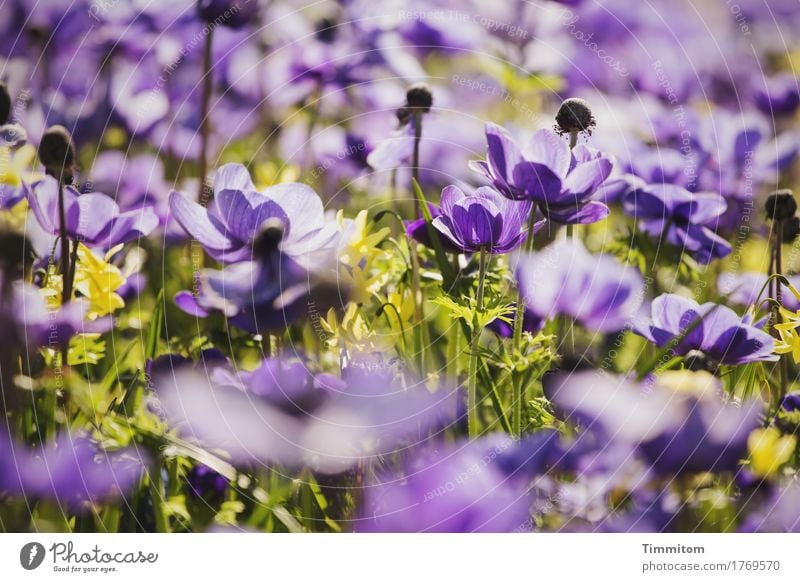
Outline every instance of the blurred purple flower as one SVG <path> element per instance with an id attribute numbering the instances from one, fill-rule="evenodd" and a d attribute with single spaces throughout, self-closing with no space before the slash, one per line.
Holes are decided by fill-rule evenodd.
<path id="1" fill-rule="evenodd" d="M 620 263 L 609 255 L 591 255 L 579 240 L 571 240 L 555 242 L 537 253 L 521 256 L 516 267 L 517 284 L 521 290 L 527 311 L 541 320 L 551 319 L 560 315 L 569 317 L 590 330 L 602 332 L 612 332 L 624 328 L 638 310 L 643 298 L 644 286 L 640 273 L 634 268 Z"/>
<path id="2" fill-rule="evenodd" d="M 141 154 L 129 157 L 123 151 L 109 150 L 98 155 L 93 164 L 91 172 L 91 182 L 98 191 L 115 192 L 115 200 L 121 209 L 128 210 L 151 205 L 163 223 L 168 213 L 168 197 L 170 193 L 170 184 L 166 181 L 163 162 L 152 154 Z"/>
<path id="3" fill-rule="evenodd" d="M 69 503 L 85 501 L 100 501 L 126 494 L 139 482 L 144 468 L 150 462 L 143 452 L 130 449 L 106 453 L 84 435 L 62 433 L 56 441 L 33 449 L 11 440 L 7 428 L 0 426 L 0 491 L 13 496 L 22 495 L 28 498 L 47 498 Z"/>
<path id="4" fill-rule="evenodd" d="M 506 435 L 500 437 L 460 443 L 443 448 L 435 453 L 417 454 L 409 462 L 402 474 L 386 474 L 381 481 L 370 485 L 365 491 L 364 510 L 356 525 L 357 531 L 372 532 L 436 532 L 451 533 L 528 531 L 533 529 L 530 511 L 531 500 L 527 494 L 527 485 L 524 480 L 512 479 L 500 460 L 509 460 L 509 450 L 518 448 L 518 444 Z M 538 439 L 532 456 L 545 456 L 552 448 L 554 440 Z M 513 466 L 512 472 L 524 465 L 517 461 Z"/>
<path id="5" fill-rule="evenodd" d="M 195 437 L 205 445 L 225 450 L 236 463 L 276 462 L 292 466 L 307 466 L 324 473 L 339 473 L 353 466 L 361 459 L 394 452 L 452 421 L 456 410 L 456 392 L 443 388 L 431 392 L 425 385 L 406 385 L 385 370 L 369 370 L 351 367 L 343 380 L 327 375 L 312 373 L 291 363 L 267 361 L 255 372 L 243 375 L 217 367 L 210 376 L 185 366 L 154 376 L 154 384 L 168 419 L 186 435 Z"/>
<path id="6" fill-rule="evenodd" d="M 551 130 L 542 129 L 536 132 L 525 147 L 521 148 L 503 128 L 490 123 L 486 125 L 488 152 L 487 161 L 474 161 L 470 163 L 471 168 L 483 174 L 504 196 L 514 200 L 529 200 L 535 202 L 545 217 L 553 222 L 567 224 L 586 224 L 596 222 L 606 217 L 609 212 L 608 206 L 592 198 L 610 174 L 612 169 L 612 160 L 603 153 L 581 144 L 571 150 L 563 138 Z"/>
<path id="7" fill-rule="evenodd" d="M 773 354 L 774 340 L 770 335 L 753 325 L 747 316 L 741 317 L 728 307 L 708 302 L 701 305 L 691 299 L 674 294 L 663 294 L 652 301 L 650 318 L 636 321 L 634 331 L 662 348 L 686 334 L 674 347 L 675 355 L 684 355 L 691 350 L 699 350 L 716 362 L 725 365 L 736 365 L 759 361 L 776 361 L 779 357 Z"/>
<path id="8" fill-rule="evenodd" d="M 623 200 L 625 212 L 639 221 L 639 227 L 650 236 L 689 253 L 705 265 L 715 259 L 727 256 L 732 250 L 731 244 L 716 234 L 720 217 L 725 211 L 727 207 L 725 200 L 716 193 L 694 193 L 673 184 L 651 184 L 634 190 L 627 194 Z"/>
<path id="9" fill-rule="evenodd" d="M 529 202 L 509 200 L 491 188 L 487 187 L 478 188 L 472 195 L 465 195 L 457 186 L 447 186 L 441 194 L 440 214 L 433 221 L 433 226 L 464 253 L 475 253 L 483 249 L 494 254 L 508 253 L 521 245 L 527 237 L 534 234 L 527 232 L 526 224 L 533 205 Z M 534 224 L 534 233 L 544 225 L 544 219 Z"/>
<path id="10" fill-rule="evenodd" d="M 69 237 L 91 247 L 108 248 L 147 236 L 158 224 L 158 218 L 153 210 L 147 207 L 123 212 L 112 198 L 104 194 L 96 192 L 81 194 L 72 186 L 64 186 L 64 198 L 67 232 Z M 54 178 L 49 176 L 33 184 L 29 202 L 39 224 L 49 235 L 58 236 L 60 232 L 59 203 L 59 184 Z"/>
<path id="11" fill-rule="evenodd" d="M 578 423 L 609 441 L 620 441 L 634 445 L 638 453 L 658 475 L 715 471 L 737 471 L 741 460 L 747 456 L 747 437 L 758 425 L 763 406 L 755 400 L 744 403 L 741 407 L 723 403 L 715 394 L 705 394 L 701 397 L 676 392 L 657 385 L 645 391 L 643 387 L 624 378 L 615 376 L 599 370 L 549 373 L 544 380 L 544 392 L 564 417 Z"/>

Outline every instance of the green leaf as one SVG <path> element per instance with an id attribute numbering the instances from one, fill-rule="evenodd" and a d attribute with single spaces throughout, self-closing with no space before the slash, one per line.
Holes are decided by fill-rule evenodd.
<path id="1" fill-rule="evenodd" d="M 150 324 L 145 352 L 146 359 L 153 360 L 157 356 L 158 348 L 158 342 L 162 332 L 164 312 L 164 289 L 162 288 L 159 292 L 156 298 L 154 309 Z"/>

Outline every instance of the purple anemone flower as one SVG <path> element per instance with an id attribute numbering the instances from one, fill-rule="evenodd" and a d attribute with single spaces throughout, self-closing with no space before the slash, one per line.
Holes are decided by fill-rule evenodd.
<path id="1" fill-rule="evenodd" d="M 193 201 L 185 194 L 177 192 L 171 193 L 169 204 L 172 215 L 187 232 L 199 242 L 214 259 L 224 263 L 234 263 L 249 260 L 252 256 L 254 242 L 268 220 L 279 220 L 283 227 L 284 235 L 281 245 L 282 251 L 295 259 L 310 262 L 335 246 L 339 232 L 336 221 L 326 221 L 321 199 L 309 186 L 299 183 L 277 184 L 266 189 L 263 193 L 256 190 L 245 167 L 239 164 L 227 164 L 217 170 L 214 182 L 214 196 L 208 209 Z"/>
<path id="2" fill-rule="evenodd" d="M 63 188 L 67 233 L 69 237 L 91 247 L 108 248 L 146 236 L 158 226 L 159 220 L 154 211 L 148 207 L 122 212 L 116 202 L 109 196 L 96 192 L 81 194 L 71 185 Z M 49 176 L 33 184 L 29 202 L 39 224 L 49 235 L 58 236 L 60 232 L 59 203 L 59 186 L 57 180 Z"/>
<path id="3" fill-rule="evenodd" d="M 574 239 L 554 243 L 539 252 L 521 256 L 516 267 L 516 277 L 527 311 L 541 320 L 550 319 L 560 315 L 569 317 L 588 329 L 600 332 L 612 332 L 622 329 L 631 322 L 641 304 L 644 291 L 644 284 L 640 273 L 633 267 L 621 264 L 609 255 L 592 255 L 585 248 L 582 243 Z"/>
<path id="4" fill-rule="evenodd" d="M 633 330 L 661 348 L 681 338 L 674 347 L 675 355 L 684 355 L 693 350 L 698 350 L 719 364 L 736 365 L 759 361 L 776 361 L 779 357 L 773 353 L 774 341 L 770 335 L 754 325 L 747 316 L 741 317 L 728 307 L 708 302 L 701 305 L 691 299 L 675 294 L 664 294 L 652 300 L 650 320 L 637 320 Z"/>
<path id="5" fill-rule="evenodd" d="M 255 372 L 243 374 L 217 366 L 210 375 L 186 366 L 154 375 L 154 383 L 167 418 L 185 434 L 196 438 L 205 445 L 226 451 L 235 463 L 276 462 L 295 467 L 307 466 L 324 473 L 339 473 L 352 467 L 361 459 L 394 452 L 452 421 L 456 413 L 457 392 L 443 388 L 432 391 L 422 384 L 412 385 L 400 382 L 392 373 L 383 369 L 369 370 L 351 366 L 346 377 L 340 378 L 311 372 L 305 363 L 294 364 L 289 358 L 265 361 Z"/>
<path id="6" fill-rule="evenodd" d="M 483 249 L 494 254 L 503 254 L 516 249 L 528 237 L 534 234 L 527 232 L 526 223 L 533 206 L 530 202 L 509 200 L 490 187 L 479 187 L 472 195 L 466 195 L 458 187 L 450 185 L 442 191 L 440 209 L 440 215 L 434 218 L 432 225 L 451 243 L 465 253 L 475 253 Z M 544 219 L 534 224 L 534 233 L 544 225 Z"/>
<path id="7" fill-rule="evenodd" d="M 545 393 L 561 415 L 578 423 L 607 442 L 624 442 L 635 446 L 637 453 L 658 475 L 718 471 L 738 471 L 741 459 L 747 457 L 747 437 L 758 425 L 763 406 L 755 399 L 738 406 L 724 403 L 715 393 L 705 393 L 701 396 L 677 392 L 657 385 L 649 388 L 599 370 L 548 373 L 543 382 Z"/>
<path id="8" fill-rule="evenodd" d="M 415 456 L 401 474 L 388 474 L 365 490 L 365 506 L 356 527 L 359 532 L 433 532 L 448 533 L 528 531 L 532 529 L 530 514 L 531 500 L 527 493 L 527 484 L 524 480 L 511 478 L 505 466 L 498 460 L 511 458 L 508 451 L 519 447 L 509 436 L 496 439 L 463 442 L 435 452 Z M 523 452 L 524 457 L 541 457 L 552 449 L 553 440 L 539 439 L 533 453 Z M 521 466 L 518 460 L 514 465 L 514 471 Z"/>
<path id="9" fill-rule="evenodd" d="M 571 150 L 563 138 L 553 131 L 545 129 L 535 132 L 528 144 L 522 149 L 502 127 L 487 123 L 486 132 L 488 147 L 487 161 L 471 161 L 471 167 L 482 174 L 505 196 L 514 200 L 529 200 L 535 202 L 546 218 L 556 223 L 569 224 L 586 224 L 600 221 L 609 214 L 608 206 L 592 198 L 611 173 L 613 164 L 611 158 L 599 151 L 581 144 Z"/>
<path id="10" fill-rule="evenodd" d="M 141 451 L 125 450 L 106 453 L 84 435 L 62 433 L 55 442 L 33 449 L 11 440 L 6 427 L 0 426 L 0 492 L 34 498 L 46 498 L 68 503 L 76 503 L 84 501 L 99 501 L 125 494 L 138 484 L 148 460 Z"/>
<path id="11" fill-rule="evenodd" d="M 732 249 L 731 245 L 716 233 L 720 217 L 727 210 L 727 204 L 722 197 L 714 193 L 693 193 L 675 184 L 651 184 L 631 191 L 626 195 L 623 201 L 625 212 L 638 220 L 641 230 L 653 237 L 689 253 L 699 261 L 705 264 L 728 255 Z"/>

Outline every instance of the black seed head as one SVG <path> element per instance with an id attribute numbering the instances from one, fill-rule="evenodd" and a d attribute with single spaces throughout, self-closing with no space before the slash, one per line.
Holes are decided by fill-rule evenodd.
<path id="1" fill-rule="evenodd" d="M 254 241 L 253 252 L 254 257 L 262 260 L 266 260 L 278 251 L 279 245 L 284 235 L 284 225 L 279 219 L 273 218 L 265 221 L 259 234 Z"/>
<path id="2" fill-rule="evenodd" d="M 0 80 L 0 125 L 7 123 L 9 121 L 11 110 L 11 98 L 7 87 L 5 83 Z"/>
<path id="3" fill-rule="evenodd" d="M 793 216 L 797 210 L 797 204 L 794 198 L 791 190 L 783 189 L 770 194 L 765 203 L 765 210 L 767 217 L 772 220 L 780 221 L 787 220 Z"/>
<path id="4" fill-rule="evenodd" d="M 794 216 L 784 221 L 782 226 L 783 242 L 786 244 L 791 244 L 797 239 L 800 234 L 800 217 Z"/>
<path id="5" fill-rule="evenodd" d="M 63 126 L 58 125 L 50 127 L 46 130 L 41 140 L 38 151 L 39 158 L 49 174 L 58 179 L 62 178 L 67 182 L 71 181 L 75 166 L 75 149 L 71 135 Z"/>
<path id="6" fill-rule="evenodd" d="M 337 24 L 332 18 L 324 18 L 317 22 L 315 29 L 316 30 L 315 35 L 319 41 L 328 44 L 332 44 L 335 42 L 337 34 Z"/>
<path id="7" fill-rule="evenodd" d="M 571 98 L 564 101 L 561 105 L 556 115 L 556 131 L 562 134 L 576 132 L 586 132 L 590 134 L 596 125 L 596 121 L 589 105 L 585 100 L 578 98 Z"/>
<path id="8" fill-rule="evenodd" d="M 428 86 L 422 82 L 411 86 L 408 90 L 406 96 L 406 108 L 417 110 L 422 113 L 428 113 L 432 107 L 433 101 L 433 96 Z"/>
<path id="9" fill-rule="evenodd" d="M 714 372 L 714 366 L 711 360 L 702 351 L 696 350 L 690 350 L 685 356 L 683 362 L 685 369 L 692 371 L 701 371 Z"/>

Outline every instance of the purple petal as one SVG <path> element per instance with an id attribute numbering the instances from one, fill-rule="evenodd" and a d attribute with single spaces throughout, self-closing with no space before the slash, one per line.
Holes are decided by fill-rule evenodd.
<path id="1" fill-rule="evenodd" d="M 522 185 L 526 197 L 535 201 L 542 203 L 557 199 L 561 196 L 562 188 L 562 182 L 561 178 L 545 165 L 532 162 L 522 162 L 515 167 L 513 174 L 513 179 L 516 184 Z"/>
<path id="2" fill-rule="evenodd" d="M 218 229 L 210 220 L 206 209 L 191 200 L 184 194 L 177 192 L 171 192 L 169 200 L 170 212 L 184 229 L 188 233 L 204 246 L 213 251 L 225 251 L 234 249 L 234 243 L 222 233 Z"/>
<path id="3" fill-rule="evenodd" d="M 59 188 L 58 181 L 50 176 L 46 176 L 45 178 L 33 184 L 29 202 L 34 215 L 42 228 L 47 232 L 51 234 L 57 234 L 60 228 L 59 221 Z M 71 207 L 74 202 L 74 194 L 65 188 L 65 206 Z"/>
<path id="4" fill-rule="evenodd" d="M 442 190 L 439 209 L 440 209 L 441 214 L 447 215 L 451 215 L 456 204 L 467 197 L 461 189 L 454 185 L 449 185 Z"/>
<path id="5" fill-rule="evenodd" d="M 685 312 L 691 312 L 698 313 L 700 310 L 700 305 L 694 300 L 675 294 L 662 294 L 654 299 L 651 306 L 652 320 L 654 325 L 674 335 L 678 335 L 682 332 L 685 323 L 684 316 Z"/>
<path id="6" fill-rule="evenodd" d="M 119 214 L 119 208 L 112 198 L 102 193 L 87 193 L 77 197 L 76 204 L 78 211 L 78 221 L 73 231 L 78 238 L 83 238 L 90 245 L 99 242 L 103 238 L 107 237 L 113 222 Z"/>
<path id="7" fill-rule="evenodd" d="M 214 193 L 215 197 L 223 190 L 257 191 L 251 180 L 249 172 L 243 164 L 230 163 L 222 166 L 216 170 L 214 178 Z"/>
<path id="8" fill-rule="evenodd" d="M 209 312 L 200 307 L 196 298 L 190 291 L 181 291 L 176 294 L 174 298 L 174 302 L 181 310 L 190 315 L 200 318 L 205 318 L 209 316 Z"/>
<path id="9" fill-rule="evenodd" d="M 106 241 L 100 240 L 99 243 L 106 247 L 111 247 L 134 240 L 145 237 L 158 227 L 160 220 L 158 215 L 152 206 L 144 206 L 139 209 L 133 210 L 120 214 L 116 220 L 114 221 Z"/>
<path id="10" fill-rule="evenodd" d="M 551 207 L 547 208 L 547 217 L 554 222 L 565 224 L 589 224 L 597 222 L 606 218 L 610 213 L 610 209 L 604 203 L 597 201 L 590 201 L 583 204 L 579 204 L 572 206 L 560 207 Z"/>
<path id="11" fill-rule="evenodd" d="M 560 178 L 566 177 L 572 160 L 569 147 L 565 140 L 553 131 L 546 129 L 541 129 L 535 132 L 523 150 L 523 156 L 526 161 L 538 163 L 548 167 L 554 174 Z"/>
<path id="12" fill-rule="evenodd" d="M 516 143 L 506 130 L 499 126 L 488 122 L 485 129 L 488 148 L 487 154 L 489 165 L 493 168 L 495 175 L 504 179 L 508 180 L 517 164 L 522 160 L 522 156 Z"/>
<path id="13" fill-rule="evenodd" d="M 564 190 L 574 193 L 577 197 L 582 198 L 591 194 L 599 186 L 604 182 L 611 172 L 612 165 L 609 159 L 605 158 L 595 160 L 579 164 L 569 173 L 563 183 Z"/>
<path id="14" fill-rule="evenodd" d="M 714 193 L 695 193 L 691 200 L 676 204 L 673 211 L 675 215 L 695 224 L 705 224 L 723 214 L 727 208 L 727 204 L 722 196 Z"/>
<path id="15" fill-rule="evenodd" d="M 273 186 L 265 190 L 264 195 L 278 204 L 288 218 L 289 230 L 284 234 L 285 242 L 290 244 L 295 241 L 299 241 L 319 230 L 324 226 L 324 209 L 319 195 L 309 186 L 299 183 L 287 183 Z"/>

